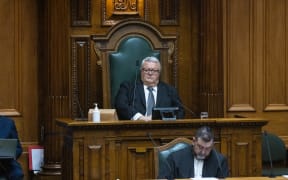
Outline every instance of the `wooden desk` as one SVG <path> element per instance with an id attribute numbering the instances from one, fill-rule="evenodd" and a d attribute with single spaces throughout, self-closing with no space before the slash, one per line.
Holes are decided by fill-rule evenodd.
<path id="1" fill-rule="evenodd" d="M 99 123 L 95 123 L 88 121 L 76 121 L 64 118 L 56 120 L 58 125 L 64 128 L 65 133 L 63 151 L 63 163 L 62 167 L 63 171 L 62 175 L 64 179 L 99 179 L 103 180 L 118 179 L 133 180 L 140 179 L 155 178 L 154 165 L 153 144 L 147 134 L 150 134 L 158 145 L 162 145 L 172 140 L 177 137 L 186 137 L 191 138 L 198 127 L 205 125 L 212 127 L 215 135 L 215 147 L 228 157 L 231 176 L 261 176 L 261 128 L 269 121 L 255 118 L 238 118 L 203 119 L 189 119 L 173 121 L 152 121 L 148 122 L 140 121 L 108 121 Z"/>
<path id="2" fill-rule="evenodd" d="M 273 178 L 265 177 L 236 177 L 226 178 L 222 180 L 286 180 L 288 179 L 281 176 L 278 177 Z M 174 179 L 177 180 L 192 180 L 190 179 Z M 221 180 L 223 179 L 218 179 Z"/>
<path id="3" fill-rule="evenodd" d="M 267 177 L 239 177 L 227 178 L 224 180 L 286 180 L 288 179 L 281 176 L 273 178 Z"/>

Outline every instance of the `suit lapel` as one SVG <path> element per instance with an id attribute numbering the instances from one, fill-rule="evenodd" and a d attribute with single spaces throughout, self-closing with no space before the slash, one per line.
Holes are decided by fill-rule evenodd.
<path id="1" fill-rule="evenodd" d="M 138 92 L 140 96 L 140 100 L 143 106 L 146 107 L 146 103 L 144 90 L 143 85 L 141 82 L 138 82 L 137 85 L 137 91 L 135 92 Z"/>
<path id="2" fill-rule="evenodd" d="M 163 87 L 161 83 L 159 82 L 158 86 L 157 87 L 157 94 L 156 107 L 161 107 L 161 100 L 163 100 L 164 96 L 163 92 L 165 92 L 163 89 Z M 158 93 L 161 92 L 163 93 Z"/>

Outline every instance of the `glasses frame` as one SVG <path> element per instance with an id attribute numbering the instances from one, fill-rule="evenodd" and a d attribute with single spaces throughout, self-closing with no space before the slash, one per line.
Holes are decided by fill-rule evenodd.
<path id="1" fill-rule="evenodd" d="M 141 71 L 146 74 L 155 74 L 160 73 L 160 70 L 158 69 L 148 69 L 142 68 Z"/>

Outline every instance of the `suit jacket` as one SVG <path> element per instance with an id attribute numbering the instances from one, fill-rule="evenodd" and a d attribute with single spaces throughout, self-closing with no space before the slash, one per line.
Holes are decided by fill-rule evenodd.
<path id="1" fill-rule="evenodd" d="M 16 151 L 16 155 L 17 159 L 19 158 L 22 153 L 22 147 L 19 140 L 18 135 L 18 133 L 14 122 L 12 119 L 2 116 L 0 116 L 0 138 L 14 139 L 18 139 L 17 147 Z M 0 169 L 0 174 L 1 176 L 5 176 L 9 179 L 13 179 L 17 180 L 19 179 L 23 179 L 23 172 L 21 166 L 17 161 L 18 160 L 11 159 L 7 160 L 2 160 L 1 159 L 0 164 L 2 166 Z"/>
<path id="2" fill-rule="evenodd" d="M 145 116 L 146 110 L 146 103 L 144 90 L 142 81 L 133 82 L 129 82 L 125 81 L 120 86 L 119 90 L 115 99 L 115 107 L 117 111 L 118 117 L 121 120 L 130 120 L 138 111 Z M 156 107 L 179 107 L 179 111 L 178 109 L 176 116 L 179 120 L 180 119 L 184 118 L 185 113 L 180 99 L 178 95 L 177 90 L 173 87 L 163 82 L 159 82 L 157 86 L 157 94 Z"/>
<path id="3" fill-rule="evenodd" d="M 159 169 L 159 173 L 158 178 L 165 178 L 169 179 L 180 178 L 193 178 L 194 176 L 194 155 L 193 151 L 192 146 L 188 147 L 172 153 L 168 156 L 167 160 L 165 165 L 161 167 L 163 169 Z M 210 154 L 204 161 L 202 175 L 204 177 L 213 177 L 224 178 L 228 176 L 229 172 L 227 160 L 224 156 L 215 150 L 213 149 L 210 153 Z"/>

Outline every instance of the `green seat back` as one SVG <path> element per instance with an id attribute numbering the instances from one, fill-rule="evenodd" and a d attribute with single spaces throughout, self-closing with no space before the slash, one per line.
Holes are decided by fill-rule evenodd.
<path id="1" fill-rule="evenodd" d="M 183 149 L 189 146 L 190 146 L 192 145 L 184 142 L 180 142 L 182 143 L 178 143 L 173 146 L 170 148 L 166 150 L 164 150 L 160 152 L 159 153 L 159 164 L 161 165 L 160 161 L 162 160 L 166 160 L 169 155 L 173 152 Z"/>
<path id="2" fill-rule="evenodd" d="M 279 137 L 275 135 L 270 133 L 266 133 L 266 137 L 264 133 L 262 136 L 262 161 L 263 165 L 262 170 L 262 176 L 276 176 L 287 175 L 288 173 L 288 169 L 286 166 L 286 150 L 284 141 Z M 271 168 L 270 159 L 269 155 L 268 150 L 270 150 L 271 157 L 273 168 L 272 170 Z"/>
<path id="3" fill-rule="evenodd" d="M 286 159 L 286 151 L 285 144 L 282 139 L 275 135 L 268 132 L 266 138 L 264 134 L 262 136 L 262 162 L 266 163 L 271 161 L 269 159 L 268 148 L 270 148 L 271 157 L 272 161 L 276 161 L 274 162 L 281 161 L 285 161 Z M 268 147 L 269 144 L 270 147 Z M 268 145 L 267 144 L 268 142 Z"/>
<path id="4" fill-rule="evenodd" d="M 148 56 L 152 56 L 157 57 L 160 61 L 160 51 L 155 51 L 148 41 L 142 37 L 136 36 L 131 36 L 122 40 L 119 45 L 117 52 L 109 54 L 110 74 L 111 105 L 114 107 L 114 100 L 121 83 L 124 81 L 135 81 L 136 74 L 139 79 L 139 68 L 143 59 Z"/>
<path id="5" fill-rule="evenodd" d="M 159 171 L 158 174 L 163 174 L 162 172 L 166 170 L 167 168 L 168 167 L 164 168 L 168 165 L 167 159 L 170 154 L 177 151 L 185 148 L 189 146 L 191 146 L 191 144 L 184 142 L 180 142 L 176 144 L 168 149 L 164 150 L 158 152 L 158 167 Z M 169 170 L 169 167 L 168 168 Z"/>

